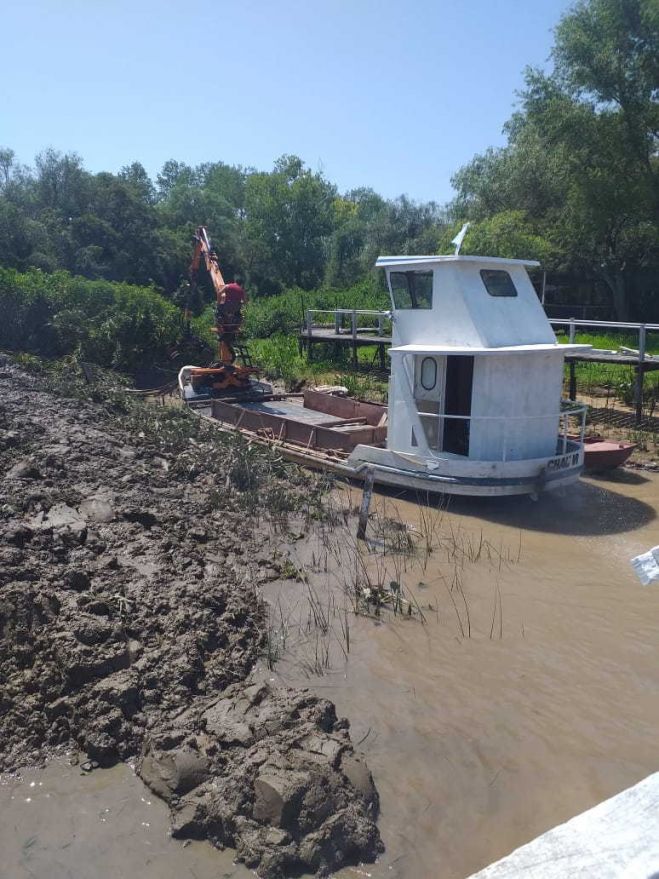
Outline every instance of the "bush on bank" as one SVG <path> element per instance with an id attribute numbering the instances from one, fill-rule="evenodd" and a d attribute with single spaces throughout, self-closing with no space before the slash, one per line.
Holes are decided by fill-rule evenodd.
<path id="1" fill-rule="evenodd" d="M 50 274 L 34 269 L 22 274 L 12 269 L 0 268 L 0 348 L 28 352 L 51 358 L 72 354 L 103 366 L 127 370 L 162 359 L 183 334 L 183 322 L 180 310 L 150 287 L 139 287 L 124 283 L 85 279 L 62 271 Z"/>

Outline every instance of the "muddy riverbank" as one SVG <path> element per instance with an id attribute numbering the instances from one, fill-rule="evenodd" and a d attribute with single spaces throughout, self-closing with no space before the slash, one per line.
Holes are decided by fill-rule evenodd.
<path id="1" fill-rule="evenodd" d="M 267 645 L 267 625 L 257 588 L 264 580 L 285 577 L 276 558 L 273 520 L 310 512 L 313 493 L 309 480 L 234 438 L 209 438 L 187 413 L 139 410 L 118 394 L 103 392 L 104 403 L 53 395 L 47 375 L 27 375 L 6 359 L 0 366 L 0 585 L 1 767 L 8 771 L 41 758 L 51 747 L 72 743 L 86 754 L 91 767 L 136 757 L 141 778 L 172 808 L 174 834 L 233 846 L 241 860 L 264 875 L 279 876 L 298 870 L 325 872 L 344 863 L 374 857 L 381 847 L 375 822 L 379 801 L 369 772 L 352 747 L 347 721 L 337 718 L 332 703 L 301 688 L 276 687 L 250 679 L 250 671 Z"/>

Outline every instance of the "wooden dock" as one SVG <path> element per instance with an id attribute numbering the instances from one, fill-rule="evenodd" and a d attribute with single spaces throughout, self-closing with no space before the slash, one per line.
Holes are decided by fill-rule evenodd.
<path id="1" fill-rule="evenodd" d="M 357 350 L 361 347 L 376 347 L 381 370 L 388 369 L 386 352 L 392 343 L 390 332 L 390 313 L 381 311 L 344 309 L 322 310 L 313 309 L 306 312 L 305 323 L 299 334 L 300 345 L 311 361 L 315 345 L 347 346 L 351 349 L 353 364 L 358 362 Z M 659 332 L 659 324 L 645 324 L 567 319 L 550 319 L 551 326 L 563 326 L 567 328 L 569 341 L 574 342 L 577 329 L 589 328 L 638 333 L 638 354 L 594 350 L 567 355 L 565 359 L 569 367 L 569 396 L 571 400 L 576 400 L 576 363 L 583 362 L 630 366 L 635 370 L 636 376 L 635 408 L 637 425 L 641 423 L 643 416 L 643 379 L 646 373 L 659 370 L 659 357 L 648 357 L 645 352 L 647 332 Z M 325 317 L 325 322 L 319 324 L 316 315 Z M 362 326 L 366 321 L 372 326 Z"/>

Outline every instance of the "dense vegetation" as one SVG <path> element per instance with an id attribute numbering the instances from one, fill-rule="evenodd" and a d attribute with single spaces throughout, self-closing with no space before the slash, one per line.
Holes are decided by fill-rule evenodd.
<path id="1" fill-rule="evenodd" d="M 252 335 L 266 336 L 298 323 L 304 296 L 308 305 L 332 304 L 331 289 L 352 290 L 340 303 L 365 306 L 379 300 L 378 283 L 371 270 L 378 253 L 446 252 L 462 221 L 472 221 L 463 251 L 513 257 L 538 257 L 555 277 L 580 278 L 594 285 L 619 318 L 659 319 L 659 6 L 655 0 L 582 0 L 558 23 L 551 73 L 528 70 L 518 109 L 506 127 L 508 145 L 476 157 L 453 177 L 457 196 L 451 205 L 417 204 L 404 197 L 387 201 L 368 187 L 341 194 L 333 183 L 294 156 L 282 156 L 268 172 L 211 161 L 195 167 L 171 159 L 153 181 L 137 161 L 116 174 L 87 172 L 80 157 L 47 149 L 36 157 L 34 167 L 21 166 L 11 149 L 0 149 L 0 265 L 26 274 L 19 284 L 32 304 L 15 305 L 23 316 L 11 338 L 24 340 L 43 318 L 48 324 L 46 347 L 97 344 L 116 328 L 117 340 L 105 346 L 102 359 L 130 359 L 137 327 L 150 338 L 149 321 L 156 321 L 158 342 L 172 334 L 175 317 L 153 290 L 179 302 L 179 286 L 186 276 L 194 227 L 204 223 L 213 235 L 226 276 L 242 272 L 252 296 L 263 304 L 247 317 Z M 87 337 L 81 338 L 75 312 L 84 289 L 100 301 Z M 77 291 L 54 322 L 58 289 Z M 101 284 L 111 281 L 151 288 L 143 293 Z M 100 283 L 95 289 L 62 274 L 61 270 Z M 129 312 L 110 317 L 109 299 Z M 1 294 L 7 315 L 8 278 L 5 274 Z M 203 297 L 195 306 L 202 313 Z"/>
<path id="2" fill-rule="evenodd" d="M 62 155 L 50 149 L 37 156 L 34 169 L 18 165 L 11 150 L 0 150 L 0 264 L 23 271 L 32 266 L 49 272 L 61 268 L 86 277 L 125 281 L 142 285 L 153 284 L 172 296 L 187 273 L 194 229 L 202 223 L 209 228 L 218 249 L 223 270 L 228 277 L 239 270 L 247 277 L 251 293 L 268 295 L 293 286 L 307 289 L 348 284 L 367 274 L 380 251 L 416 252 L 436 249 L 441 215 L 435 204 L 417 205 L 404 197 L 389 202 L 366 188 L 340 196 L 335 186 L 291 155 L 280 158 L 271 172 L 259 172 L 218 162 L 192 167 L 176 161 L 167 162 L 153 183 L 139 162 L 116 173 L 89 174 L 77 155 Z"/>
<path id="3" fill-rule="evenodd" d="M 180 310 L 153 289 L 72 276 L 63 270 L 48 275 L 35 268 L 23 274 L 13 270 L 0 268 L 0 348 L 24 351 L 50 358 L 73 354 L 104 366 L 130 370 L 144 364 L 164 360 L 182 334 L 183 324 Z"/>
<path id="4" fill-rule="evenodd" d="M 469 250 L 504 255 L 535 255 L 551 270 L 567 269 L 601 283 L 619 319 L 659 320 L 659 3 L 655 0 L 581 0 L 560 22 L 555 32 L 552 74 L 528 68 L 518 110 L 506 126 L 508 145 L 477 156 L 452 179 L 458 194 L 452 211 L 477 221 L 467 242 Z"/>

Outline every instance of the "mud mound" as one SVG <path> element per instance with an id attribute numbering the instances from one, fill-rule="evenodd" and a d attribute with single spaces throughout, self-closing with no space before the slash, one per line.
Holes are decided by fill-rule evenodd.
<path id="1" fill-rule="evenodd" d="M 55 396 L 43 389 L 42 381 L 6 363 L 0 366 L 0 649 L 0 766 L 8 770 L 40 757 L 46 747 L 73 742 L 102 765 L 139 754 L 142 778 L 171 805 L 175 835 L 210 838 L 215 844 L 236 846 L 239 856 L 263 875 L 279 876 L 303 869 L 322 872 L 350 861 L 373 858 L 381 846 L 375 823 L 378 799 L 369 774 L 352 749 L 346 721 L 337 720 L 332 704 L 301 691 L 280 691 L 252 683 L 248 677 L 262 646 L 265 613 L 257 592 L 258 581 L 279 576 L 271 546 L 264 545 L 253 520 L 234 501 L 218 504 L 218 484 L 225 490 L 233 475 L 222 472 L 222 460 L 236 464 L 236 454 L 212 449 L 190 437 L 179 438 L 176 456 L 146 431 L 127 433 L 102 405 Z M 159 416 L 156 409 L 139 414 L 144 424 Z M 241 479 L 254 495 L 254 479 L 245 479 L 243 458 Z M 273 486 L 279 503 L 289 486 Z"/>

